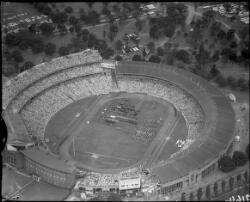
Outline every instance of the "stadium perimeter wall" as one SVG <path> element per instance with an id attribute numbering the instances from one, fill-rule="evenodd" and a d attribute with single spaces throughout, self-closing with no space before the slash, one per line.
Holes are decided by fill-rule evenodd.
<path id="1" fill-rule="evenodd" d="M 166 194 L 169 188 L 174 191 L 186 185 L 186 184 L 195 183 L 202 179 L 205 175 L 204 174 L 212 172 L 217 165 L 218 158 L 225 153 L 232 145 L 235 128 L 235 120 L 234 113 L 229 100 L 225 98 L 223 94 L 216 88 L 203 79 L 187 71 L 178 69 L 176 67 L 157 64 L 153 63 L 133 62 L 120 62 L 116 69 L 117 74 L 127 76 L 138 76 L 149 77 L 154 79 L 172 83 L 187 91 L 189 93 L 198 101 L 205 114 L 205 125 L 201 134 L 202 138 L 197 142 L 195 146 L 177 155 L 165 164 L 159 167 L 154 169 L 154 171 L 162 180 L 162 184 L 161 193 Z M 77 53 L 70 56 L 57 58 L 48 63 L 44 63 L 24 72 L 5 84 L 3 91 L 3 108 L 7 107 L 11 101 L 16 96 L 33 82 L 41 78 L 66 68 L 69 68 L 75 65 L 85 64 L 86 62 L 101 61 L 101 57 L 93 57 L 88 60 L 84 59 L 86 55 L 82 54 L 82 61 L 75 62 L 81 53 Z M 31 79 L 31 75 L 38 75 Z M 62 62 L 66 60 L 66 63 Z M 20 86 L 20 80 L 22 81 Z M 62 64 L 61 66 L 57 64 Z"/>
<path id="2" fill-rule="evenodd" d="M 187 71 L 178 69 L 176 67 L 152 63 L 136 62 L 120 62 L 116 69 L 117 75 L 132 76 L 144 76 L 159 80 L 173 83 L 191 94 L 199 103 L 205 114 L 205 124 L 201 132 L 201 136 L 194 146 L 179 154 L 165 164 L 153 170 L 158 175 L 162 181 L 162 188 L 158 191 L 164 195 L 181 189 L 193 183 L 196 183 L 208 176 L 216 169 L 218 160 L 221 156 L 227 153 L 232 147 L 235 131 L 235 117 L 233 109 L 228 98 L 227 98 L 216 88 L 203 79 Z"/>

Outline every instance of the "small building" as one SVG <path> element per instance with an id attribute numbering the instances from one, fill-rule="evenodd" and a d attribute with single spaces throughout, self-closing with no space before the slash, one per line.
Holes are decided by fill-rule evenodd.
<path id="1" fill-rule="evenodd" d="M 141 186 L 141 181 L 139 177 L 134 177 L 130 178 L 120 178 L 119 181 L 119 188 L 120 192 L 135 190 L 139 190 Z"/>

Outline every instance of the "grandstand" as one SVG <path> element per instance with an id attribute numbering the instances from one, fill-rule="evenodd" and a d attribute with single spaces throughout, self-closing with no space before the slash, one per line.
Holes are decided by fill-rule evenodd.
<path id="1" fill-rule="evenodd" d="M 155 186 L 160 182 L 161 188 L 157 191 L 163 195 L 181 189 L 189 184 L 196 183 L 209 175 L 217 165 L 218 158 L 227 152 L 231 145 L 235 130 L 235 116 L 229 100 L 216 88 L 192 73 L 169 66 L 145 62 L 120 62 L 116 65 L 111 61 L 103 61 L 97 50 L 85 50 L 85 51 L 58 58 L 38 65 L 5 82 L 2 87 L 3 97 L 2 107 L 5 114 L 4 118 L 9 125 L 8 131 L 17 136 L 29 139 L 34 136 L 38 139 L 47 142 L 49 150 L 43 158 L 49 158 L 52 165 L 51 169 L 37 158 L 30 154 L 35 148 L 22 152 L 26 160 L 24 167 L 27 171 L 41 175 L 44 180 L 56 185 L 68 188 L 72 186 L 72 176 L 76 176 L 76 170 L 80 168 L 88 173 L 82 184 L 97 190 L 107 187 L 115 190 L 119 189 L 119 175 L 144 178 L 144 187 L 146 182 Z M 118 136 L 129 142 L 139 145 L 148 145 L 145 150 L 134 150 L 128 146 L 128 152 L 134 152 L 136 158 L 127 160 L 131 163 L 121 163 L 117 160 L 113 160 L 101 166 L 100 161 L 106 158 L 93 151 L 88 151 L 92 155 L 88 155 L 89 165 L 72 158 L 72 154 L 77 151 L 75 147 L 81 143 L 87 144 L 83 137 L 78 143 L 72 145 L 72 140 L 85 130 L 90 129 L 98 126 L 100 131 L 122 131 Z M 64 110 L 68 111 L 65 118 L 68 122 L 61 122 L 56 128 L 55 134 L 48 134 L 49 128 L 53 128 L 55 117 L 65 116 Z M 63 163 L 68 175 L 61 175 L 62 169 L 55 173 L 57 166 L 52 163 L 59 161 L 73 161 L 72 164 Z M 22 124 L 22 130 L 18 133 L 18 124 L 8 117 L 16 117 Z M 104 117 L 114 121 L 111 125 L 96 121 Z M 169 112 L 169 117 L 157 117 L 164 108 Z M 141 169 L 150 169 L 150 175 L 145 177 Z M 38 173 L 32 166 L 46 169 Z M 132 133 L 133 141 L 123 134 Z M 116 145 L 105 143 L 112 149 Z M 142 112 L 150 108 L 151 113 Z M 109 154 L 107 145 L 104 150 Z M 66 179 L 70 179 L 69 185 Z M 39 155 L 43 156 L 39 150 Z M 66 147 L 69 151 L 65 152 Z"/>

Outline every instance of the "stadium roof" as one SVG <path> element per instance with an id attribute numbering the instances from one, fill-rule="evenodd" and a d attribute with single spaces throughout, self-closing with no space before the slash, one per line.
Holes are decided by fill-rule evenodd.
<path id="1" fill-rule="evenodd" d="M 153 172 L 160 177 L 162 183 L 174 180 L 186 175 L 195 170 L 202 168 L 221 154 L 226 148 L 234 136 L 235 126 L 235 115 L 232 107 L 229 98 L 224 96 L 220 90 L 212 85 L 202 78 L 184 70 L 181 70 L 175 67 L 171 66 L 152 63 L 121 61 L 118 65 L 116 71 L 118 75 L 126 75 L 147 76 L 149 77 L 172 82 L 188 92 L 196 99 L 201 106 L 205 114 L 205 125 L 197 141 L 195 141 L 191 147 L 182 153 L 178 154 L 169 161 L 162 165 L 162 164 L 152 170 Z"/>
<path id="2" fill-rule="evenodd" d="M 8 136 L 7 143 L 10 144 L 15 144 L 24 145 L 33 141 L 31 139 L 24 124 L 22 119 L 18 113 L 5 112 L 4 114 L 3 112 L 3 117 L 6 121 L 7 128 L 8 132 Z"/>
<path id="3" fill-rule="evenodd" d="M 34 161 L 38 164 L 42 164 L 44 166 L 48 167 L 48 168 L 56 170 L 67 173 L 72 173 L 75 169 L 74 165 L 72 165 L 70 161 L 68 162 L 61 160 L 63 159 L 58 159 L 37 149 L 38 148 L 30 148 L 28 149 L 22 151 L 22 152 L 25 156 Z"/>

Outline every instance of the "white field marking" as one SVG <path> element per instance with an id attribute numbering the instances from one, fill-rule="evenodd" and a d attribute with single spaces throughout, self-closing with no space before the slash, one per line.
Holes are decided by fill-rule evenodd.
<path id="1" fill-rule="evenodd" d="M 106 157 L 115 159 L 119 159 L 120 160 L 129 162 L 130 160 L 118 157 L 107 155 L 100 154 L 89 152 L 84 152 L 90 154 L 93 156 L 93 155 L 97 155 L 102 157 Z"/>

